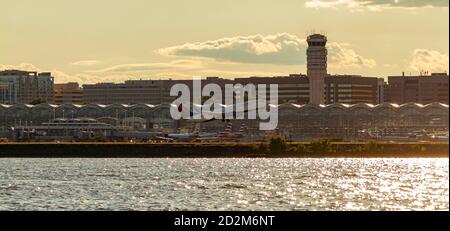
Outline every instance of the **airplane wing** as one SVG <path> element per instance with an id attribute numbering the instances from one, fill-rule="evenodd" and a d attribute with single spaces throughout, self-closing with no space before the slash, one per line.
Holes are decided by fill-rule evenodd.
<path id="1" fill-rule="evenodd" d="M 209 117 L 213 117 L 214 118 L 206 121 L 206 122 L 216 120 L 216 119 L 229 120 L 228 118 L 236 118 L 236 115 L 240 113 L 244 114 L 250 112 L 256 111 L 260 108 L 266 105 L 266 101 L 262 100 L 251 100 L 246 102 L 232 105 L 224 105 L 220 108 L 215 109 L 209 112 L 205 111 L 203 111 L 203 115 L 209 115 Z M 210 105 L 205 105 L 202 107 L 210 107 Z"/>
<path id="2" fill-rule="evenodd" d="M 228 118 L 236 118 L 237 113 L 246 113 L 257 110 L 265 105 L 267 101 L 261 100 L 249 100 L 249 101 L 232 105 L 222 105 L 218 108 L 214 108 L 213 110 L 201 110 L 207 108 L 211 108 L 212 105 L 202 105 L 183 103 L 178 104 L 178 111 L 182 114 L 182 118 L 191 118 L 195 115 L 208 115 L 208 117 L 212 117 L 212 119 L 197 121 L 195 122 L 208 122 L 216 120 L 221 118 L 222 121 L 229 120 Z"/>

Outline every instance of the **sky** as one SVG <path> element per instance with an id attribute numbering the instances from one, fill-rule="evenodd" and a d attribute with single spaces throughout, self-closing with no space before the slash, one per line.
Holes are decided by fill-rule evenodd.
<path id="1" fill-rule="evenodd" d="M 18 69 L 34 71 L 52 71 L 57 83 L 75 81 L 80 83 L 121 82 L 127 79 L 185 79 L 194 76 L 218 76 L 228 78 L 252 76 L 275 76 L 306 72 L 306 36 L 312 33 L 324 33 L 328 38 L 328 73 L 333 74 L 351 74 L 367 76 L 386 77 L 390 75 L 417 74 L 421 71 L 436 72 L 449 72 L 449 0 L 227 0 L 126 0 L 2 0 L 0 19 L 0 69 Z"/>

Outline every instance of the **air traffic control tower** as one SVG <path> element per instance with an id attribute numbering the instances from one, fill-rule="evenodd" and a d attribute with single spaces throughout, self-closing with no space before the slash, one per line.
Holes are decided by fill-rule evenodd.
<path id="1" fill-rule="evenodd" d="M 327 51 L 326 47 L 327 37 L 323 35 L 318 34 L 315 34 L 308 36 L 307 41 L 308 45 L 307 52 L 307 75 L 309 79 L 309 86 L 310 104 L 324 104 L 325 100 L 324 87 L 324 81 L 327 74 Z"/>

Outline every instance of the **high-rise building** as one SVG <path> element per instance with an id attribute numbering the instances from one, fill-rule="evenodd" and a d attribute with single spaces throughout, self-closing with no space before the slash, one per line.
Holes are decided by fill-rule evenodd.
<path id="1" fill-rule="evenodd" d="M 325 103 L 324 85 L 325 79 L 327 75 L 327 51 L 326 46 L 327 40 L 326 36 L 318 34 L 315 34 L 308 36 L 307 41 L 308 45 L 307 52 L 307 75 L 309 79 L 310 101 L 311 104 L 321 104 Z"/>
<path id="2" fill-rule="evenodd" d="M 83 103 L 82 94 L 82 90 L 77 82 L 70 82 L 69 83 L 55 84 L 54 99 L 54 103 L 57 104 L 71 103 L 74 104 L 81 104 Z"/>
<path id="3" fill-rule="evenodd" d="M 88 103 L 111 104 L 117 103 L 124 104 L 134 104 L 139 103 L 154 104 L 169 103 L 175 100 L 176 96 L 170 96 L 170 88 L 175 84 L 181 83 L 186 84 L 192 92 L 192 80 L 184 79 L 186 80 L 131 80 L 124 83 L 104 83 L 83 85 L 83 102 Z M 358 103 L 378 104 L 384 92 L 379 90 L 380 78 L 349 75 L 327 75 L 324 79 L 324 104 L 341 103 L 353 104 Z M 306 104 L 310 103 L 310 80 L 306 75 L 300 74 L 292 74 L 287 76 L 234 78 L 234 80 L 215 77 L 209 77 L 202 80 L 202 86 L 212 83 L 219 85 L 222 91 L 223 97 L 225 96 L 225 84 L 241 84 L 244 86 L 251 84 L 258 86 L 260 84 L 266 84 L 266 100 L 270 100 L 270 84 L 278 84 L 278 102 L 283 103 Z M 221 103 L 225 103 L 224 98 Z"/>
<path id="4" fill-rule="evenodd" d="M 309 81 L 306 75 L 298 74 L 292 74 L 289 76 L 263 77 L 236 78 L 234 81 L 235 84 L 239 83 L 243 85 L 248 84 L 252 84 L 256 85 L 261 84 L 266 84 L 266 88 L 267 100 L 271 99 L 270 98 L 270 84 L 278 84 L 278 103 L 284 103 L 307 104 L 309 101 Z"/>
<path id="5" fill-rule="evenodd" d="M 28 104 L 33 103 L 49 103 L 53 102 L 54 86 L 54 79 L 49 72 L 44 72 L 42 73 L 25 71 L 15 70 L 6 70 L 4 71 L 0 71 L 0 103 L 5 104 L 11 104 L 24 103 Z"/>
<path id="6" fill-rule="evenodd" d="M 380 104 L 385 102 L 388 100 L 386 100 L 388 88 L 388 84 L 385 80 L 384 78 L 378 78 L 377 91 L 377 104 Z"/>
<path id="7" fill-rule="evenodd" d="M 388 102 L 400 104 L 412 102 L 416 103 L 425 104 L 437 102 L 448 104 L 449 102 L 449 75 L 446 73 L 434 73 L 430 75 L 410 76 L 401 75 L 403 76 L 388 76 Z"/>
<path id="8" fill-rule="evenodd" d="M 87 103 L 112 104 L 116 103 L 121 104 L 135 104 L 139 103 L 154 104 L 158 104 L 165 102 L 165 98 L 169 96 L 170 91 L 165 84 L 168 80 L 128 80 L 123 83 L 109 83 L 87 84 L 83 84 L 83 102 Z"/>
<path id="9" fill-rule="evenodd" d="M 155 104 L 169 103 L 175 100 L 176 96 L 170 96 L 171 87 L 175 84 L 180 83 L 186 84 L 192 90 L 192 80 L 175 80 L 168 79 L 164 80 L 128 80 L 123 83 L 109 83 L 87 84 L 83 85 L 83 102 L 86 103 L 112 104 L 116 103 L 123 104 L 132 104 L 143 103 L 157 105 Z M 216 83 L 223 87 L 226 82 L 232 82 L 232 80 L 227 80 L 216 77 L 209 77 L 201 81 L 203 86 L 209 83 Z"/>
<path id="10" fill-rule="evenodd" d="M 364 103 L 375 104 L 380 103 L 380 99 L 382 98 L 383 91 L 380 91 L 379 86 L 381 79 L 376 77 L 367 77 L 352 75 L 327 75 L 325 79 L 325 104 L 342 103 L 349 104 Z"/>

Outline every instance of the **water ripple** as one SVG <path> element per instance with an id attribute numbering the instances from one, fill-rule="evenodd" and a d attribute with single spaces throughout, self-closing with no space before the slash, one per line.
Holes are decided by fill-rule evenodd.
<path id="1" fill-rule="evenodd" d="M 449 159 L 257 159 L 171 159 L 165 158 L 151 159 L 25 159 L 8 158 L 0 160 L 0 210 L 449 210 Z"/>

